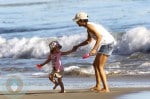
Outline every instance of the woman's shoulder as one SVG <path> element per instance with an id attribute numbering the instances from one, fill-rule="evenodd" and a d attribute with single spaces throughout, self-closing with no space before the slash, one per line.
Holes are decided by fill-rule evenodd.
<path id="1" fill-rule="evenodd" d="M 99 24 L 92 22 L 88 22 L 87 24 L 87 28 L 90 30 L 94 30 L 98 28 L 99 26 Z"/>
<path id="2" fill-rule="evenodd" d="M 88 22 L 87 25 L 87 27 L 99 27 L 102 26 L 98 23 L 92 22 Z"/>
<path id="3" fill-rule="evenodd" d="M 93 22 L 89 21 L 88 23 L 87 21 L 87 24 L 98 25 L 99 25 L 101 24 L 97 22 Z"/>
<path id="4" fill-rule="evenodd" d="M 93 22 L 88 22 L 87 25 L 87 27 L 94 27 L 96 24 Z"/>
<path id="5" fill-rule="evenodd" d="M 96 23 L 92 22 L 87 22 L 87 25 L 94 25 Z"/>

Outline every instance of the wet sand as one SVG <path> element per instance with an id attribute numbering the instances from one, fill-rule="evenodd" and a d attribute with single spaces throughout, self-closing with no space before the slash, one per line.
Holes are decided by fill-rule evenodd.
<path id="1" fill-rule="evenodd" d="M 150 88 L 111 88 L 109 93 L 100 93 L 93 91 L 91 91 L 87 89 L 78 89 L 66 90 L 66 93 L 59 93 L 59 91 L 58 90 L 54 91 L 53 90 L 49 91 L 51 90 L 36 91 L 32 91 L 24 93 L 20 93 L 15 95 L 16 94 L 6 94 L 0 93 L 0 99 L 16 99 L 14 98 L 21 99 L 84 99 L 82 98 L 87 99 L 120 99 L 120 97 L 125 95 L 138 93 L 141 92 L 150 92 Z M 126 99 L 128 99 L 127 97 Z"/>

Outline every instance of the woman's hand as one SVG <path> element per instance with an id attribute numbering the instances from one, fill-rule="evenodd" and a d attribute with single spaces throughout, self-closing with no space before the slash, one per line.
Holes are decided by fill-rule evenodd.
<path id="1" fill-rule="evenodd" d="M 88 54 L 91 56 L 95 55 L 96 54 L 96 50 L 90 50 L 92 51 Z"/>

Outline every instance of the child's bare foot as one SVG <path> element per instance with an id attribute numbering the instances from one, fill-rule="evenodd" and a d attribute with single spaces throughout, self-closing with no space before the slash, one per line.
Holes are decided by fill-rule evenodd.
<path id="1" fill-rule="evenodd" d="M 104 88 L 100 90 L 97 90 L 97 92 L 102 93 L 106 93 L 111 91 L 108 89 L 104 89 Z"/>
<path id="2" fill-rule="evenodd" d="M 56 82 L 53 88 L 53 90 L 55 90 L 59 84 L 57 83 Z"/>
<path id="3" fill-rule="evenodd" d="M 95 87 L 90 88 L 91 91 L 98 90 L 100 90 L 100 88 L 95 86 Z"/>
<path id="4" fill-rule="evenodd" d="M 61 91 L 58 93 L 66 93 L 66 91 Z"/>

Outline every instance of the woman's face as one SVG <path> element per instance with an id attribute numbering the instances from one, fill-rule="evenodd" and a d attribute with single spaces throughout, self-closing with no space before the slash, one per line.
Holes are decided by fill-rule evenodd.
<path id="1" fill-rule="evenodd" d="M 82 25 L 83 27 L 87 27 L 86 26 L 87 23 L 81 20 L 80 20 L 76 22 L 80 28 Z"/>
<path id="2" fill-rule="evenodd" d="M 77 26 L 83 26 L 83 22 L 79 20 L 80 21 L 75 22 L 79 25 Z"/>

